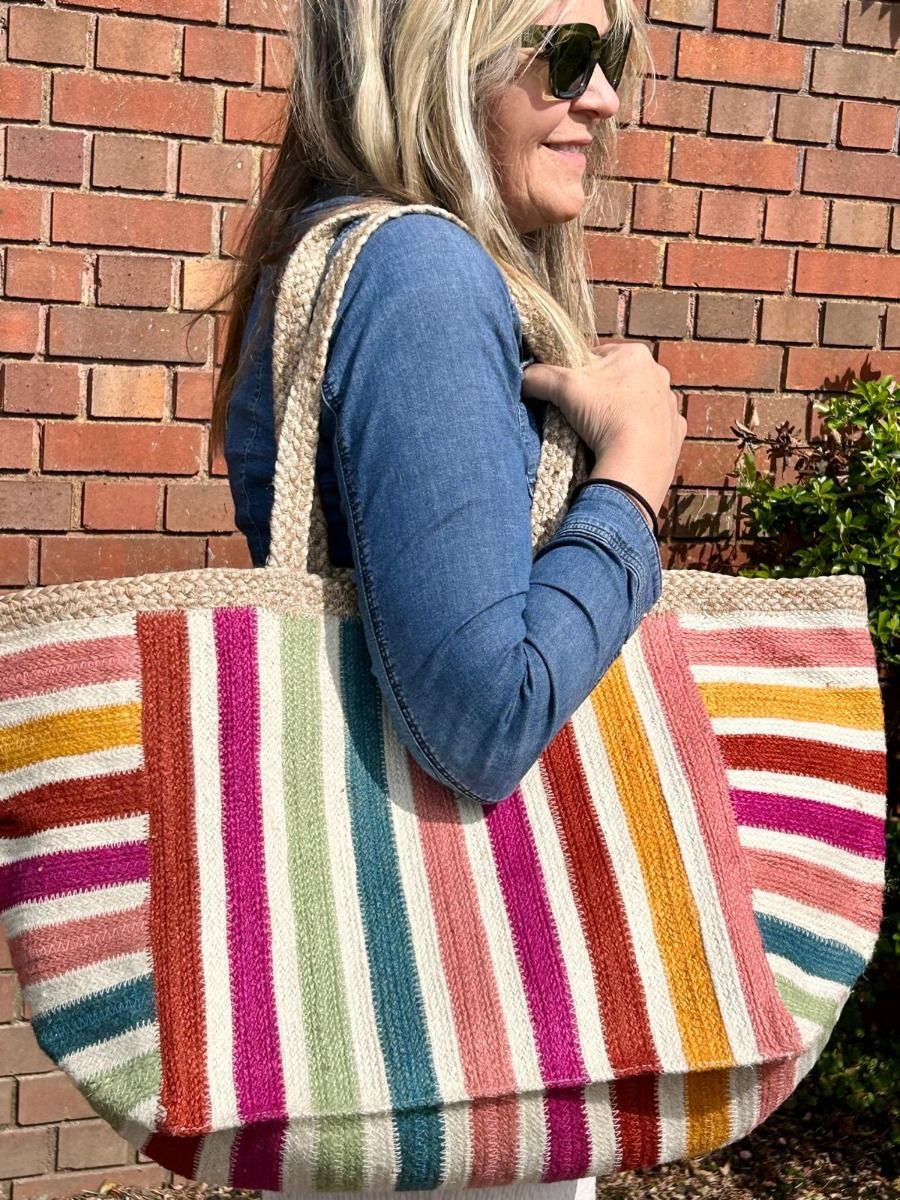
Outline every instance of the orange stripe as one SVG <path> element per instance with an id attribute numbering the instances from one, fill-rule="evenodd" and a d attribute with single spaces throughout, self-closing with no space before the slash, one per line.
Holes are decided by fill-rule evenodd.
<path id="1" fill-rule="evenodd" d="M 685 1107 L 687 1119 L 686 1156 L 690 1157 L 707 1153 L 722 1146 L 728 1142 L 730 1131 L 730 1097 L 729 1072 L 721 1070 L 690 1073 L 685 1076 Z"/>
<path id="2" fill-rule="evenodd" d="M 620 657 L 615 661 L 591 696 L 597 723 L 603 737 L 617 791 L 639 862 L 688 1066 L 693 1069 L 704 1066 L 733 1064 L 733 1058 L 720 1011 L 703 943 L 698 914 L 653 757 Z"/>
<path id="3" fill-rule="evenodd" d="M 812 721 L 865 730 L 881 730 L 884 720 L 880 693 L 877 688 L 823 688 L 722 682 L 718 683 L 699 683 L 698 688 L 711 717 L 755 717 L 769 719 L 785 719 L 807 722 Z"/>

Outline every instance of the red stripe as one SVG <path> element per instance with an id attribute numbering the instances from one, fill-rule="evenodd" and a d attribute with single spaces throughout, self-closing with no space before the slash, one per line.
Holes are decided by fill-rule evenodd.
<path id="1" fill-rule="evenodd" d="M 159 1133 L 152 1133 L 140 1151 L 162 1167 L 173 1171 L 187 1179 L 192 1180 L 196 1179 L 197 1165 L 205 1137 L 201 1135 L 175 1137 Z"/>
<path id="2" fill-rule="evenodd" d="M 831 744 L 822 741 L 769 735 L 729 735 L 717 737 L 727 768 L 775 771 L 791 774 L 802 774 L 846 784 L 881 795 L 886 792 L 886 771 L 885 754 L 881 751 L 864 751 Z"/>
<path id="3" fill-rule="evenodd" d="M 151 926 L 162 1067 L 161 1102 L 166 1112 L 165 1131 L 195 1133 L 209 1128 L 211 1116 L 207 1085 L 203 972 L 199 934 L 200 918 L 191 741 L 187 627 L 184 615 L 176 613 L 139 614 L 137 624 L 142 663 L 142 715 L 145 764 L 153 791 L 150 828 Z"/>
<path id="4" fill-rule="evenodd" d="M 622 1171 L 637 1170 L 656 1166 L 659 1162 L 661 1148 L 658 1106 L 655 1079 L 643 1076 L 616 1080 L 610 1086 L 611 1095 L 618 1136 L 619 1159 L 617 1168 Z"/>
<path id="5" fill-rule="evenodd" d="M 14 804 L 0 804 L 0 838 L 27 836 L 49 829 L 143 814 L 148 811 L 147 780 L 143 770 L 128 773 L 45 784 L 16 796 Z"/>

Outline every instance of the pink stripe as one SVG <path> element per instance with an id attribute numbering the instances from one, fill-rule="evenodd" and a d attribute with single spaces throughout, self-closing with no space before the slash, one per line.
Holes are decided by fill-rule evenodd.
<path id="1" fill-rule="evenodd" d="M 471 1099 L 515 1093 L 516 1081 L 495 974 L 456 799 L 407 755 L 410 777 L 430 895 L 430 903 L 438 933 L 442 964 L 450 996 L 466 1089 Z M 516 1104 L 503 1107 L 474 1105 L 471 1114 L 472 1178 L 482 1185 L 500 1186 L 515 1181 L 518 1138 Z"/>
<path id="2" fill-rule="evenodd" d="M 880 860 L 885 858 L 885 830 L 884 821 L 873 816 L 842 807 L 805 798 L 733 789 L 732 798 L 738 824 L 806 836 L 869 858 Z"/>
<path id="3" fill-rule="evenodd" d="M 682 631 L 676 615 L 645 618 L 639 629 L 640 646 L 658 694 L 694 801 L 694 806 L 732 944 L 737 969 L 761 1055 L 773 1059 L 801 1049 L 798 1031 L 781 1001 L 768 965 L 752 907 L 752 888 L 744 851 L 739 842 L 723 761 L 707 712 L 692 677 L 681 639 Z"/>
<path id="4" fill-rule="evenodd" d="M 10 954 L 22 985 L 26 986 L 110 957 L 133 953 L 150 947 L 149 923 L 149 902 L 145 902 L 137 908 L 85 918 L 23 932 L 9 941 Z"/>
<path id="5" fill-rule="evenodd" d="M 871 931 L 877 931 L 881 922 L 884 890 L 878 885 L 855 881 L 836 871 L 783 854 L 761 850 L 747 850 L 747 859 L 754 889 L 770 891 L 832 913 Z"/>
<path id="6" fill-rule="evenodd" d="M 267 902 L 259 760 L 259 689 L 256 648 L 256 618 L 253 609 L 216 609 L 213 620 L 218 669 L 219 728 L 222 805 L 222 835 L 225 853 L 226 901 L 233 1022 L 234 1057 L 233 1070 L 240 1120 L 249 1124 L 264 1117 L 286 1116 L 282 1058 L 275 1008 L 270 916 Z M 256 1168 L 256 1142 L 246 1137 L 237 1142 L 233 1151 L 234 1185 L 239 1188 Z M 271 1180 L 254 1173 L 254 1186 L 278 1191 L 277 1176 L 280 1160 L 273 1159 Z"/>
<path id="7" fill-rule="evenodd" d="M 691 664 L 776 667 L 831 666 L 873 666 L 875 662 L 873 646 L 867 629 L 799 629 L 746 627 L 740 629 L 703 631 L 683 630 L 684 648 Z"/>
<path id="8" fill-rule="evenodd" d="M 76 687 L 139 677 L 140 667 L 136 642 L 132 636 L 117 636 L 75 642 L 57 643 L 0 657 L 0 701 Z"/>

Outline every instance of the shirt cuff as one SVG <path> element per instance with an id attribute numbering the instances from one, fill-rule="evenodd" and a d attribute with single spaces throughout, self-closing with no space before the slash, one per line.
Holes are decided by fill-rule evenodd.
<path id="1" fill-rule="evenodd" d="M 662 566 L 659 546 L 637 503 L 618 488 L 598 483 L 582 490 L 575 499 L 552 536 L 535 556 L 535 562 L 546 551 L 563 538 L 571 540 L 573 535 L 585 536 L 615 552 L 633 574 L 637 583 L 637 618 L 638 622 L 652 608 L 662 591 Z"/>

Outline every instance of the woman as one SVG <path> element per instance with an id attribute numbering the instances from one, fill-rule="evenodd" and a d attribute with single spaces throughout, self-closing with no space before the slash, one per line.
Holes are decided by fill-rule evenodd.
<path id="1" fill-rule="evenodd" d="M 685 430 L 666 372 L 642 345 L 596 346 L 591 296 L 583 266 L 583 216 L 602 182 L 598 162 L 613 136 L 619 99 L 601 63 L 615 82 L 630 38 L 632 60 L 646 61 L 646 40 L 633 0 L 413 0 L 300 0 L 289 123 L 263 199 L 246 234 L 214 414 L 214 434 L 224 443 L 236 513 L 256 564 L 266 561 L 276 448 L 272 420 L 271 338 L 278 265 L 312 220 L 367 195 L 444 207 L 464 219 L 471 233 L 434 214 L 409 214 L 386 222 L 370 237 L 353 266 L 338 310 L 322 388 L 317 470 L 332 564 L 352 567 L 374 673 L 403 743 L 423 768 L 443 784 L 486 803 L 507 797 L 564 723 L 589 694 L 660 593 L 662 578 L 653 522 L 671 481 Z M 530 515 L 541 443 L 543 408 L 557 404 L 593 452 L 592 484 L 579 491 L 556 531 L 532 561 Z M 534 363 L 522 340 L 521 322 L 498 263 L 534 294 L 577 366 L 569 369 Z M 541 1200 L 588 1196 L 595 1184 L 589 1178 L 518 1186 Z M 543 1177 L 550 1182 L 564 1172 L 549 1164 Z"/>

